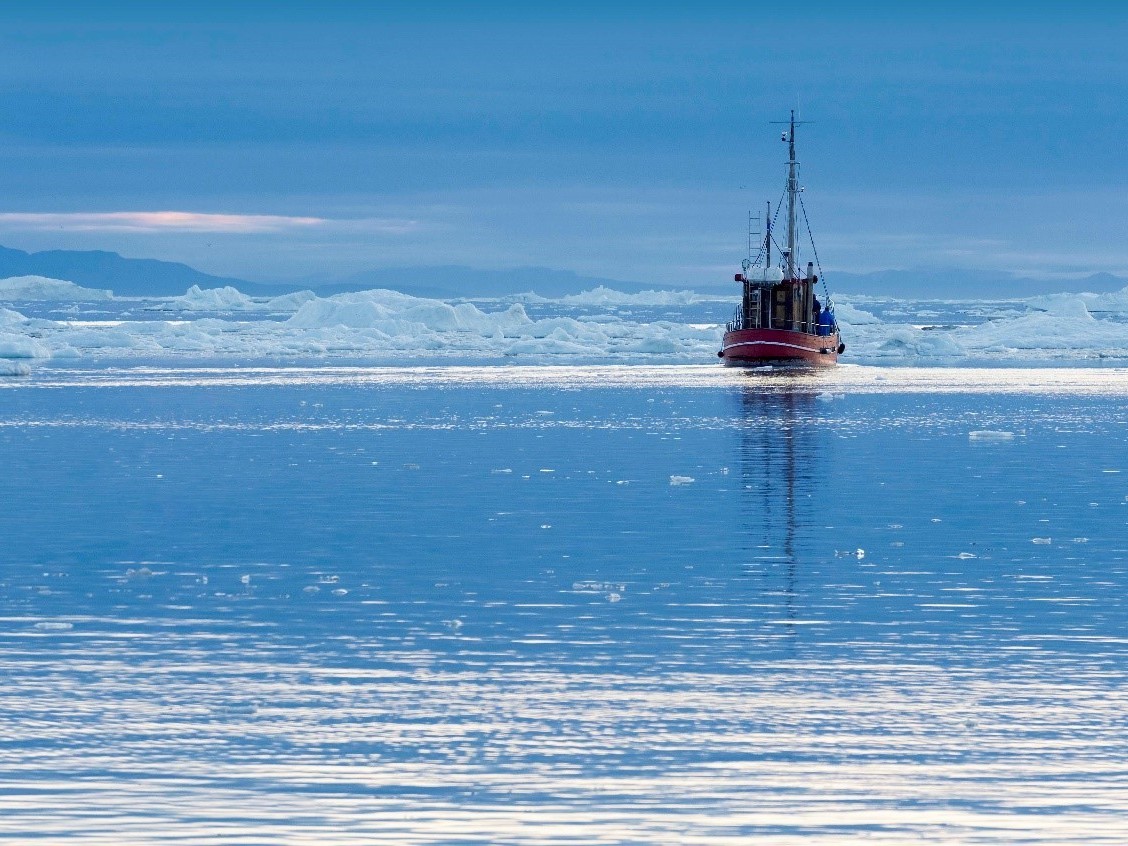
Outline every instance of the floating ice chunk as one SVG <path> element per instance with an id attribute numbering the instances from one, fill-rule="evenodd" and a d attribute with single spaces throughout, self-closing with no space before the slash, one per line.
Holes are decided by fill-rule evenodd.
<path id="1" fill-rule="evenodd" d="M 24 362 L 5 359 L 0 359 L 0 376 L 26 376 L 31 374 L 31 368 Z"/>
<path id="2" fill-rule="evenodd" d="M 253 310 L 257 305 L 247 296 L 232 286 L 210 289 L 202 289 L 197 285 L 193 285 L 184 295 L 168 299 L 167 308 L 184 311 L 242 311 Z"/>
<path id="3" fill-rule="evenodd" d="M 115 327 L 73 329 L 64 336 L 67 345 L 80 349 L 119 349 L 160 350 L 161 346 L 152 342 L 140 332 L 135 335 L 126 330 Z M 176 336 L 176 332 L 169 332 L 170 340 Z"/>
<path id="4" fill-rule="evenodd" d="M 669 476 L 669 484 L 672 486 L 676 486 L 695 483 L 695 478 L 690 476 L 674 475 Z"/>
<path id="5" fill-rule="evenodd" d="M 1088 307 L 1085 295 L 1063 293 L 1032 298 L 1026 301 L 1032 306 L 1047 314 L 1062 318 L 1077 318 L 1089 323 L 1094 319 Z"/>
<path id="6" fill-rule="evenodd" d="M 522 305 L 514 304 L 507 311 L 488 314 L 469 303 L 453 305 L 437 300 L 413 297 L 393 291 L 375 290 L 312 299 L 303 304 L 286 323 L 303 328 L 325 328 L 338 327 L 378 329 L 389 336 L 417 336 L 424 332 L 451 332 L 464 331 L 490 335 L 515 330 L 532 325 Z"/>
<path id="7" fill-rule="evenodd" d="M 50 350 L 43 344 L 36 339 L 27 336 L 4 332 L 0 332 L 0 359 L 33 359 L 50 357 Z"/>
<path id="8" fill-rule="evenodd" d="M 977 430 L 968 433 L 968 439 L 978 441 L 1000 441 L 1013 440 L 1015 436 L 1013 432 L 998 430 Z"/>
<path id="9" fill-rule="evenodd" d="M 622 598 L 621 594 L 617 592 L 611 592 L 607 594 L 607 601 L 612 603 L 619 602 Z"/>
<path id="10" fill-rule="evenodd" d="M 1069 356 L 1116 355 L 1125 356 L 1123 322 L 1096 319 L 1088 310 L 1082 298 L 1072 295 L 1054 303 L 1052 309 L 1009 319 L 992 320 L 980 325 L 964 329 L 959 332 L 959 342 L 970 352 L 998 353 L 1002 352 L 1021 353 L 1035 351 L 1055 357 Z"/>
<path id="11" fill-rule="evenodd" d="M 881 324 L 883 321 L 872 313 L 859 309 L 847 302 L 840 301 L 835 303 L 834 310 L 836 320 L 844 327 Z"/>
<path id="12" fill-rule="evenodd" d="M 872 353 L 882 357 L 894 356 L 903 357 L 942 358 L 960 357 L 966 355 L 966 350 L 945 333 L 921 330 L 914 327 L 900 326 L 884 332 L 884 338 Z"/>
<path id="13" fill-rule="evenodd" d="M 27 275 L 0 279 L 0 301 L 90 301 L 107 300 L 112 298 L 112 290 L 86 288 L 69 281 L 34 275 Z"/>
<path id="14" fill-rule="evenodd" d="M 14 327 L 28 323 L 28 318 L 18 311 L 0 307 L 0 326 Z"/>
<path id="15" fill-rule="evenodd" d="M 676 291 L 666 291 L 648 290 L 633 294 L 622 292 L 602 286 L 576 294 L 560 297 L 558 302 L 576 305 L 684 305 L 693 304 L 710 299 L 695 292 L 686 290 Z"/>
<path id="16" fill-rule="evenodd" d="M 304 304 L 318 298 L 314 292 L 306 290 L 278 296 L 269 300 L 262 305 L 263 310 L 274 312 L 295 312 Z"/>
<path id="17" fill-rule="evenodd" d="M 626 590 L 626 585 L 622 583 L 615 583 L 593 580 L 576 581 L 572 585 L 572 591 L 584 593 L 607 593 L 616 592 L 621 593 Z"/>

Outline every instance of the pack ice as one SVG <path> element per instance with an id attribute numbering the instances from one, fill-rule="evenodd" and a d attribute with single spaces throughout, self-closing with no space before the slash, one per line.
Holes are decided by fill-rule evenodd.
<path id="1" fill-rule="evenodd" d="M 204 289 L 194 286 L 181 296 L 140 301 L 42 276 L 0 280 L 0 361 L 6 362 L 0 372 L 24 372 L 27 360 L 57 357 L 140 358 L 369 358 L 380 361 L 415 360 L 600 361 L 654 363 L 713 363 L 730 304 L 690 291 L 657 291 L 628 294 L 604 288 L 555 299 L 529 294 L 474 303 L 423 298 L 383 289 L 322 297 L 308 290 L 276 297 L 252 297 L 232 287 Z M 907 315 L 925 313 L 918 303 L 855 297 L 836 300 L 836 311 L 847 345 L 846 361 L 900 363 L 954 361 L 967 357 L 1001 361 L 1076 361 L 1092 359 L 1128 359 L 1125 326 L 1128 315 L 1128 291 L 1107 294 L 1071 294 L 1012 301 L 966 302 L 948 312 L 978 315 L 976 320 L 925 326 Z M 647 307 L 661 307 L 661 319 L 645 319 Z"/>

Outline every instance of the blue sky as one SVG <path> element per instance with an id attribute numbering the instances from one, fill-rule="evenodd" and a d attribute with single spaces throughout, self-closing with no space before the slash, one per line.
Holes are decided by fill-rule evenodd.
<path id="1" fill-rule="evenodd" d="M 433 3 L 377 6 L 257 4 L 164 11 L 141 4 L 57 5 L 34 11 L 0 11 L 0 244 L 26 249 L 95 248 L 186 262 L 207 271 L 261 280 L 340 275 L 373 267 L 456 263 L 486 268 L 540 265 L 627 280 L 702 283 L 727 278 L 744 253 L 746 210 L 782 193 L 785 150 L 773 121 L 798 102 L 806 120 L 799 143 L 806 199 L 824 265 L 841 270 L 968 266 L 1042 276 L 1128 273 L 1127 192 L 1128 17 L 1104 7 L 1012 7 L 990 13 L 948 4 L 942 12 L 910 13 L 879 4 L 843 11 L 817 4 L 790 15 L 752 4 L 569 6 L 567 12 L 534 12 L 517 6 Z"/>

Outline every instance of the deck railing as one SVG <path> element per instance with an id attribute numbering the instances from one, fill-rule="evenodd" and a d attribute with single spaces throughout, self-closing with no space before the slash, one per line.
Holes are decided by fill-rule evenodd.
<path id="1" fill-rule="evenodd" d="M 819 335 L 817 319 L 810 321 L 797 321 L 791 326 L 783 326 L 761 325 L 758 319 L 758 311 L 750 316 L 754 319 L 749 320 L 743 304 L 735 308 L 731 319 L 726 325 L 726 331 L 730 332 L 746 329 L 771 328 L 790 331 L 803 332 L 813 335 Z M 831 326 L 827 334 L 831 335 L 838 331 L 836 320 Z"/>

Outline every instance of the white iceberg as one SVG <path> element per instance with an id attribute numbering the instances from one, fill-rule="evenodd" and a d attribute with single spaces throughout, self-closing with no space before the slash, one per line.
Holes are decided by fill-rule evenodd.
<path id="1" fill-rule="evenodd" d="M 262 310 L 272 312 L 295 312 L 306 303 L 318 297 L 313 291 L 303 290 L 292 293 L 273 297 L 261 305 Z"/>
<path id="2" fill-rule="evenodd" d="M 491 334 L 513 332 L 532 324 L 521 304 L 514 304 L 505 312 L 485 313 L 469 302 L 452 305 L 442 301 L 414 297 L 389 290 L 374 290 L 308 300 L 285 322 L 290 326 L 309 329 L 341 327 L 359 329 L 376 329 L 389 336 L 416 335 L 427 332 L 468 332 Z"/>
<path id="3" fill-rule="evenodd" d="M 69 281 L 34 275 L 27 275 L 0 279 L 0 301 L 89 301 L 108 300 L 112 298 L 112 291 L 99 289 L 86 288 Z"/>
<path id="4" fill-rule="evenodd" d="M 0 359 L 33 359 L 50 357 L 51 352 L 48 347 L 36 339 L 25 335 L 0 331 Z"/>
<path id="5" fill-rule="evenodd" d="M 7 326 L 11 327 L 26 323 L 28 320 L 22 313 L 12 310 L 6 308 L 0 307 L 0 327 Z"/>
<path id="6" fill-rule="evenodd" d="M 1002 430 L 975 430 L 968 433 L 969 440 L 976 441 L 986 441 L 993 442 L 1013 440 L 1015 436 L 1013 432 Z"/>
<path id="7" fill-rule="evenodd" d="M 0 376 L 25 376 L 30 374 L 31 369 L 25 362 L 7 359 L 0 359 Z"/>
<path id="8" fill-rule="evenodd" d="M 1084 297 L 1074 296 L 1053 301 L 1046 310 L 1010 319 L 988 321 L 980 325 L 959 330 L 953 335 L 965 349 L 979 353 L 1037 354 L 1041 357 L 1128 357 L 1128 335 L 1124 321 L 1097 319 L 1089 312 Z"/>
<path id="9" fill-rule="evenodd" d="M 1115 315 L 1128 315 L 1128 287 L 1119 291 L 1104 293 L 1054 294 L 1028 298 L 1022 301 L 1031 307 L 1051 313 L 1056 313 L 1062 308 L 1070 309 L 1073 303 L 1081 302 L 1089 312 L 1104 313 Z"/>
<path id="10" fill-rule="evenodd" d="M 252 299 L 235 288 L 230 286 L 219 288 L 202 289 L 197 285 L 192 285 L 184 295 L 167 299 L 165 308 L 184 311 L 210 311 L 214 312 L 255 310 L 256 304 Z"/>
<path id="11" fill-rule="evenodd" d="M 847 301 L 835 302 L 834 311 L 836 320 L 842 327 L 881 324 L 882 320 L 870 312 L 857 308 Z"/>
<path id="12" fill-rule="evenodd" d="M 862 359 L 953 359 L 963 357 L 1000 360 L 1035 359 L 1039 360 L 1109 358 L 1128 358 L 1128 321 L 1117 317 L 1120 308 L 1128 318 L 1128 291 L 1111 294 L 1061 294 L 1011 302 L 1011 307 L 995 310 L 1000 316 L 978 324 L 949 327 L 923 327 L 905 323 L 884 322 L 872 314 L 845 303 L 836 305 L 836 313 L 841 324 L 849 355 Z M 1092 311 L 1101 311 L 1099 319 Z"/>
<path id="13" fill-rule="evenodd" d="M 576 294 L 563 296 L 555 301 L 566 304 L 594 306 L 611 305 L 661 306 L 694 304 L 714 299 L 689 290 L 670 291 L 648 290 L 633 294 L 623 292 L 602 286 Z"/>
<path id="14" fill-rule="evenodd" d="M 80 310 L 69 320 L 30 319 L 16 311 L 0 308 L 0 331 L 5 339 L 4 360 L 92 355 L 120 357 L 350 357 L 384 361 L 494 359 L 542 362 L 715 363 L 723 330 L 716 324 L 687 322 L 702 317 L 701 308 L 686 308 L 682 320 L 645 321 L 611 313 L 592 315 L 554 305 L 554 315 L 534 320 L 521 302 L 491 312 L 483 302 L 446 302 L 381 289 L 322 297 L 306 290 L 273 298 L 254 299 L 233 288 L 203 289 L 194 286 L 184 296 L 153 302 L 185 314 L 172 320 L 131 319 L 127 311 L 113 319 L 82 319 Z M 962 311 L 976 320 L 996 316 L 978 325 L 952 325 L 927 328 L 902 321 L 921 309 L 880 306 L 882 314 L 899 316 L 889 322 L 849 301 L 836 305 L 847 349 L 844 361 L 934 362 L 973 357 L 983 360 L 1081 360 L 1093 358 L 1128 358 L 1127 319 L 1109 316 L 1116 296 L 1103 294 L 1102 311 L 1094 313 L 1097 295 L 1072 295 L 1000 304 L 968 304 Z M 606 289 L 590 301 L 615 298 Z"/>

